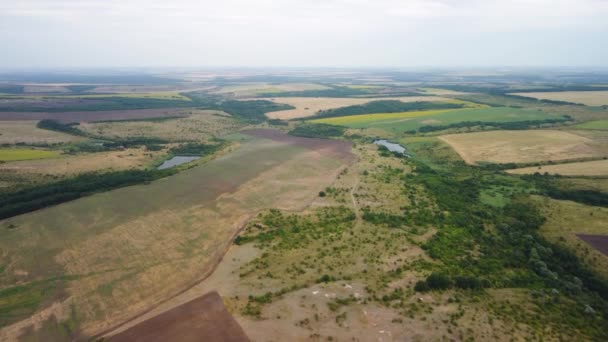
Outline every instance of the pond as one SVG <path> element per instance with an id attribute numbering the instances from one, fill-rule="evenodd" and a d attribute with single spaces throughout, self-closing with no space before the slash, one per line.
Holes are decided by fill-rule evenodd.
<path id="1" fill-rule="evenodd" d="M 390 141 L 382 139 L 380 140 L 376 140 L 375 139 L 374 144 L 385 146 L 388 150 L 392 152 L 396 152 L 401 154 L 405 154 L 406 149 L 402 146 L 398 144 L 389 142 Z"/>
<path id="2" fill-rule="evenodd" d="M 188 163 L 195 160 L 199 159 L 201 157 L 195 156 L 175 156 L 172 158 L 164 161 L 157 169 L 159 170 L 171 168 L 182 164 Z"/>

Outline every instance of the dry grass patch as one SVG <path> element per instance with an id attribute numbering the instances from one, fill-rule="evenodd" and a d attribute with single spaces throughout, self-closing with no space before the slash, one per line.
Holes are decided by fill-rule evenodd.
<path id="1" fill-rule="evenodd" d="M 0 121 L 0 144 L 15 144 L 19 143 L 32 144 L 52 144 L 77 141 L 82 140 L 82 138 L 58 132 L 36 128 L 37 122 L 35 121 Z"/>
<path id="2" fill-rule="evenodd" d="M 266 98 L 266 100 L 292 105 L 295 109 L 272 112 L 266 114 L 269 118 L 287 120 L 291 119 L 309 117 L 315 115 L 318 111 L 368 103 L 373 101 L 386 100 L 398 100 L 404 102 L 426 101 L 430 102 L 437 101 L 446 101 L 451 100 L 446 98 L 433 96 L 413 96 L 411 97 L 397 97 L 375 98 L 335 98 L 313 97 L 292 97 L 270 98 Z"/>
<path id="3" fill-rule="evenodd" d="M 569 102 L 574 103 L 578 103 L 590 106 L 597 106 L 608 105 L 608 91 L 567 91 L 563 92 L 548 92 L 516 93 L 510 94 L 538 99 Z"/>
<path id="4" fill-rule="evenodd" d="M 571 163 L 552 165 L 546 165 L 535 167 L 528 167 L 510 170 L 506 171 L 509 173 L 516 174 L 525 174 L 542 173 L 557 174 L 567 176 L 603 176 L 608 175 L 608 160 L 597 160 L 594 161 Z"/>
<path id="5" fill-rule="evenodd" d="M 583 136 L 564 131 L 550 130 L 520 130 L 516 131 L 495 131 L 445 135 L 439 138 L 451 145 L 466 163 L 473 164 L 481 162 L 504 163 L 525 163 L 541 161 L 554 161 L 579 158 L 601 157 L 606 155 L 606 146 L 603 142 L 599 142 Z"/>
<path id="6" fill-rule="evenodd" d="M 122 151 L 116 151 L 77 155 L 69 155 L 51 159 L 29 160 L 11 162 L 0 164 L 0 172 L 6 172 L 10 173 L 64 176 L 100 170 L 124 170 L 134 168 L 144 168 L 148 166 L 160 156 L 161 152 L 152 152 L 141 149 L 127 149 Z"/>
<path id="7" fill-rule="evenodd" d="M 93 135 L 111 138 L 146 137 L 156 137 L 172 141 L 206 141 L 213 137 L 223 135 L 236 130 L 242 126 L 231 117 L 231 116 L 223 112 L 208 110 L 192 110 L 190 116 L 183 118 L 170 119 L 164 120 L 111 122 L 89 123 L 81 123 L 79 127 L 82 130 Z"/>

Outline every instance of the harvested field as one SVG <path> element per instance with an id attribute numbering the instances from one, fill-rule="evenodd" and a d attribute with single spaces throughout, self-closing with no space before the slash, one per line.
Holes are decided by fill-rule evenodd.
<path id="1" fill-rule="evenodd" d="M 608 160 L 597 160 L 594 161 L 570 163 L 551 165 L 546 165 L 535 167 L 528 167 L 509 170 L 506 172 L 514 174 L 533 174 L 537 172 L 542 174 L 546 173 L 567 176 L 608 176 Z"/>
<path id="2" fill-rule="evenodd" d="M 212 292 L 174 308 L 107 339 L 111 342 L 130 342 L 134 341 L 151 342 L 179 341 L 184 342 L 206 341 L 229 342 L 244 342 L 249 341 L 243 330 L 224 306 L 222 299 L 217 292 Z"/>
<path id="3" fill-rule="evenodd" d="M 272 112 L 265 114 L 272 119 L 280 119 L 285 120 L 308 117 L 315 115 L 318 111 L 368 103 L 372 101 L 385 100 L 398 100 L 404 102 L 426 101 L 430 102 L 435 101 L 446 101 L 451 99 L 434 96 L 416 96 L 412 97 L 403 97 L 371 98 L 334 98 L 312 97 L 292 97 L 270 98 L 263 99 L 279 103 L 288 104 L 296 107 L 295 109 Z"/>
<path id="4" fill-rule="evenodd" d="M 599 157 L 606 156 L 606 145 L 597 141 L 579 135 L 564 131 L 548 130 L 518 130 L 516 131 L 497 131 L 444 135 L 439 138 L 452 146 L 465 162 L 472 164 L 481 162 L 504 163 L 527 163 L 541 161 L 556 161 L 569 159 Z"/>
<path id="5" fill-rule="evenodd" d="M 172 141 L 205 141 L 215 136 L 219 136 L 237 130 L 242 126 L 229 115 L 223 112 L 207 110 L 192 110 L 190 115 L 186 117 L 159 121 L 136 121 L 114 122 L 81 123 L 79 128 L 88 133 L 98 136 L 110 138 L 147 137 L 156 137 Z"/>
<path id="6" fill-rule="evenodd" d="M 603 254 L 607 256 L 608 256 L 608 235 L 598 235 L 580 234 L 576 234 L 579 238 L 587 243 L 596 249 Z"/>
<path id="7" fill-rule="evenodd" d="M 344 162 L 337 160 L 322 148 L 315 149 L 289 142 L 251 137 L 233 151 L 204 164 L 150 184 L 128 187 L 98 194 L 13 218 L 0 222 L 0 264 L 7 265 L 0 277 L 0 287 L 24 286 L 19 298 L 12 298 L 10 292 L 0 297 L 0 301 L 28 300 L 28 310 L 10 316 L 8 321 L 1 321 L 0 340 L 21 328 L 18 321 L 52 303 L 66 308 L 75 307 L 79 327 L 85 336 L 94 335 L 142 313 L 174 296 L 208 276 L 231 243 L 231 237 L 259 210 L 273 207 L 289 210 L 300 210 L 317 197 L 319 191 L 330 184 L 344 166 Z"/>
<path id="8" fill-rule="evenodd" d="M 31 160 L 17 161 L 0 164 L 0 172 L 5 173 L 34 174 L 45 175 L 62 176 L 73 175 L 81 173 L 94 171 L 123 170 L 135 168 L 146 168 L 160 156 L 162 152 L 152 152 L 141 149 L 128 149 L 121 151 L 114 151 L 75 155 L 54 156 L 59 158 L 36 160 Z"/>
<path id="9" fill-rule="evenodd" d="M 0 112 L 0 121 L 14 121 L 33 120 L 52 119 L 64 123 L 94 122 L 99 121 L 126 120 L 134 120 L 151 118 L 174 117 L 182 117 L 188 115 L 193 109 L 183 108 L 181 109 L 151 109 L 129 110 L 101 111 L 94 111 L 54 112 Z"/>
<path id="10" fill-rule="evenodd" d="M 36 127 L 37 121 L 0 121 L 0 144 L 16 144 L 20 143 L 31 144 L 52 144 L 78 141 L 84 138 L 73 136 L 68 134 L 42 129 Z"/>
<path id="11" fill-rule="evenodd" d="M 562 92 L 549 92 L 513 93 L 509 95 L 514 95 L 527 97 L 544 100 L 562 101 L 567 102 L 583 104 L 589 106 L 597 106 L 608 105 L 608 91 L 566 91 Z"/>

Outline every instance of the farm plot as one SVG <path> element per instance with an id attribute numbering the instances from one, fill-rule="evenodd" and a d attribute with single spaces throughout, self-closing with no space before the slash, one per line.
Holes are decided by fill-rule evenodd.
<path id="1" fill-rule="evenodd" d="M 100 121 L 133 120 L 153 118 L 176 117 L 181 117 L 189 115 L 194 110 L 186 108 L 180 109 L 147 109 L 125 110 L 97 111 L 52 112 L 0 112 L 0 121 L 35 120 L 50 119 L 65 123 L 93 122 Z"/>
<path id="2" fill-rule="evenodd" d="M 371 99 L 367 98 L 335 98 L 313 97 L 292 97 L 270 98 L 265 98 L 265 100 L 274 101 L 274 102 L 288 104 L 295 107 L 294 109 L 272 112 L 266 114 L 269 118 L 287 120 L 292 119 L 309 117 L 315 115 L 318 111 L 363 104 L 373 101 L 384 100 L 396 100 L 404 102 L 408 102 L 425 101 L 429 102 L 438 101 L 447 101 L 451 99 L 435 96 L 413 96 L 411 97 L 397 97 L 375 98 Z"/>
<path id="3" fill-rule="evenodd" d="M 443 135 L 440 139 L 450 144 L 466 163 L 473 164 L 481 162 L 504 163 L 526 163 L 542 161 L 555 161 L 582 158 L 602 157 L 606 155 L 606 144 L 599 141 L 565 131 L 549 130 L 519 130 L 517 131 L 498 131 Z"/>
<path id="4" fill-rule="evenodd" d="M 75 308 L 79 326 L 85 335 L 91 335 L 125 320 L 178 293 L 206 276 L 221 257 L 235 232 L 260 209 L 274 207 L 290 210 L 300 210 L 336 177 L 345 163 L 325 153 L 323 149 L 310 148 L 299 143 L 252 137 L 234 151 L 202 165 L 150 184 L 130 187 L 102 193 L 0 222 L 0 263 L 4 271 L 0 275 L 0 287 L 17 289 L 0 295 L 0 300 L 19 304 L 13 308 L 27 308 L 20 311 L 10 311 L 8 316 L 0 316 L 0 340 L 19 334 L 24 326 L 34 323 L 30 316 L 37 311 L 36 322 L 45 321 L 55 310 Z M 348 160 L 351 151 L 344 151 L 344 160 Z M 27 301 L 28 306 L 20 306 L 21 301 Z"/>
<path id="5" fill-rule="evenodd" d="M 52 144 L 77 141 L 82 140 L 82 138 L 62 133 L 36 128 L 37 121 L 0 121 L 0 144 L 18 144 L 22 143 L 27 144 Z"/>
<path id="6" fill-rule="evenodd" d="M 608 176 L 608 160 L 595 160 L 597 161 L 580 162 L 560 164 L 550 165 L 545 165 L 534 167 L 528 167 L 509 170 L 506 172 L 514 174 L 533 174 L 537 172 L 542 174 L 546 173 L 567 176 Z"/>
<path id="7" fill-rule="evenodd" d="M 0 148 L 0 161 L 5 162 L 27 160 L 38 159 L 55 158 L 59 156 L 59 152 L 54 151 L 42 150 L 38 149 L 16 148 Z"/>
<path id="8" fill-rule="evenodd" d="M 589 106 L 599 106 L 608 105 L 608 91 L 565 91 L 563 92 L 549 92 L 513 93 L 510 95 L 515 95 L 544 100 L 560 101 L 583 104 Z"/>
<path id="9" fill-rule="evenodd" d="M 572 127 L 576 129 L 593 130 L 608 130 L 608 120 L 597 120 L 593 121 L 590 121 L 578 124 L 574 126 Z"/>
<path id="10" fill-rule="evenodd" d="M 212 111 L 192 110 L 191 115 L 181 118 L 175 118 L 164 120 L 109 122 L 93 123 L 84 123 L 80 124 L 79 128 L 88 133 L 97 136 L 109 138 L 150 137 L 155 137 L 171 141 L 202 141 L 228 133 L 239 129 L 241 125 L 229 115 L 225 113 L 217 111 Z"/>
<path id="11" fill-rule="evenodd" d="M 230 94 L 236 97 L 250 97 L 265 93 L 275 93 L 295 91 L 318 90 L 322 90 L 329 89 L 329 87 L 318 84 L 308 83 L 276 83 L 278 84 L 270 83 L 247 83 L 245 84 L 235 84 L 222 87 L 218 90 L 210 92 L 216 94 Z"/>
<path id="12" fill-rule="evenodd" d="M 529 110 L 517 108 L 498 108 L 455 109 L 422 111 L 397 113 L 386 113 L 359 115 L 313 120 L 313 122 L 323 123 L 346 126 L 352 128 L 377 128 L 394 132 L 399 132 L 416 130 L 424 126 L 441 126 L 463 122 L 485 122 L 489 123 L 496 122 L 501 123 L 510 122 L 543 120 L 555 117 L 539 111 Z"/>

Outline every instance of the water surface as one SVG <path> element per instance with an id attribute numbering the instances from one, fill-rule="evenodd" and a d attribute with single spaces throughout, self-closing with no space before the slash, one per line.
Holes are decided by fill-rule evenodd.
<path id="1" fill-rule="evenodd" d="M 199 159 L 201 157 L 195 156 L 175 156 L 169 160 L 165 160 L 157 169 L 161 170 L 170 168 L 186 163 Z"/>

